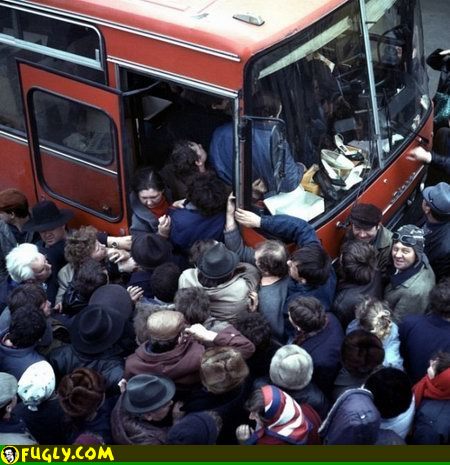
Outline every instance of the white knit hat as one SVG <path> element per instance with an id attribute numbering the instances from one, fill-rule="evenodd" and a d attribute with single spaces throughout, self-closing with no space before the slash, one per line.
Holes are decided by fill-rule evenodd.
<path id="1" fill-rule="evenodd" d="M 48 399 L 53 393 L 55 389 L 55 376 L 52 366 L 46 361 L 40 361 L 28 367 L 21 377 L 18 383 L 18 394 L 29 410 L 36 411 L 39 404 Z"/>

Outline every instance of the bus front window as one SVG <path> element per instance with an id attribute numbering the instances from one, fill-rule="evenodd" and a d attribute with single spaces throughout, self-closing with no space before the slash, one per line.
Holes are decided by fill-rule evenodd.
<path id="1" fill-rule="evenodd" d="M 419 11 L 415 1 L 401 0 L 366 0 L 365 16 L 373 64 L 369 75 L 359 1 L 350 1 L 313 25 L 276 47 L 257 56 L 249 67 L 245 91 L 246 104 L 245 113 L 250 116 L 252 137 L 246 137 L 246 151 L 251 154 L 251 162 L 245 165 L 253 174 L 245 173 L 244 178 L 254 182 L 261 178 L 258 164 L 261 152 L 265 151 L 266 171 L 271 167 L 272 171 L 263 178 L 266 189 L 259 192 L 252 189 L 252 200 L 264 201 L 267 207 L 269 197 L 294 190 L 298 185 L 294 178 L 305 169 L 302 186 L 324 200 L 323 212 L 330 211 L 353 193 L 357 193 L 375 176 L 381 165 L 397 152 L 419 127 L 429 108 L 425 78 L 422 64 L 416 61 L 423 56 Z M 265 145 L 261 148 L 264 138 L 254 134 L 266 129 Z M 375 100 L 378 108 L 374 111 L 372 104 Z"/>

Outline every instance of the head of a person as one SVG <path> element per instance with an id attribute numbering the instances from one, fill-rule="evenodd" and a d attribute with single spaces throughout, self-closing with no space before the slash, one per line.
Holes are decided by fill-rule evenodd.
<path id="1" fill-rule="evenodd" d="M 450 368 L 450 353 L 446 352 L 440 351 L 433 356 L 430 361 L 430 364 L 427 370 L 427 374 L 430 379 L 433 379 L 440 374 Z"/>
<path id="2" fill-rule="evenodd" d="M 282 106 L 281 102 L 277 96 L 272 92 L 266 90 L 262 90 L 257 92 L 254 96 L 253 100 L 254 104 L 254 114 L 258 116 L 265 117 L 278 117 L 282 110 Z"/>
<path id="3" fill-rule="evenodd" d="M 272 335 L 272 331 L 269 323 L 263 315 L 257 312 L 250 312 L 244 311 L 239 313 L 234 323 L 234 325 L 240 333 L 254 344 L 257 351 L 262 351 L 266 349 L 270 346 Z"/>
<path id="4" fill-rule="evenodd" d="M 2 454 L 6 461 L 6 463 L 15 463 L 17 458 L 17 453 L 15 447 L 11 446 L 7 446 L 2 449 Z"/>
<path id="5" fill-rule="evenodd" d="M 202 216 L 209 217 L 219 213 L 225 213 L 229 194 L 227 186 L 214 174 L 210 173 L 200 173 L 193 177 L 187 185 L 186 199 L 194 205 Z"/>
<path id="6" fill-rule="evenodd" d="M 82 421 L 94 416 L 103 403 L 105 396 L 106 383 L 103 375 L 92 369 L 84 367 L 74 369 L 70 374 L 65 375 L 60 382 L 57 390 L 59 402 L 63 411 L 66 415 L 74 420 Z"/>
<path id="7" fill-rule="evenodd" d="M 270 366 L 270 378 L 273 384 L 283 389 L 292 390 L 300 390 L 304 388 L 310 383 L 313 372 L 313 362 L 310 354 L 296 344 L 290 344 L 279 348 L 272 358 Z"/>
<path id="8" fill-rule="evenodd" d="M 72 211 L 64 209 L 60 210 L 54 202 L 49 200 L 45 200 L 33 205 L 31 217 L 24 226 L 24 230 L 39 232 L 41 238 L 46 246 L 51 246 L 66 238 L 66 225 L 74 215 Z"/>
<path id="9" fill-rule="evenodd" d="M 127 316 L 118 311 L 115 306 L 100 304 L 92 304 L 90 300 L 88 305 L 75 315 L 69 328 L 73 348 L 78 352 L 93 357 L 112 347 L 119 341 L 122 336 Z"/>
<path id="10" fill-rule="evenodd" d="M 169 241 L 157 234 L 153 233 L 143 233 L 141 234 L 133 235 L 132 239 L 131 254 L 133 258 L 140 268 L 148 271 L 153 270 L 160 265 L 169 261 L 172 257 L 172 247 Z"/>
<path id="11" fill-rule="evenodd" d="M 132 189 L 142 204 L 148 208 L 153 208 L 160 204 L 163 199 L 165 186 L 161 177 L 152 167 L 145 167 L 138 170 L 134 175 L 132 182 Z"/>
<path id="12" fill-rule="evenodd" d="M 10 293 L 8 297 L 8 307 L 12 315 L 18 308 L 28 304 L 33 305 L 35 308 L 43 311 L 47 309 L 50 305 L 45 291 L 41 285 L 36 283 L 24 283 L 14 288 Z"/>
<path id="13" fill-rule="evenodd" d="M 352 208 L 349 219 L 350 219 L 351 231 L 356 239 L 367 242 L 373 242 L 375 239 L 381 226 L 382 212 L 379 208 L 372 204 L 358 203 Z"/>
<path id="14" fill-rule="evenodd" d="M 230 280 L 234 275 L 235 270 L 239 262 L 239 258 L 236 253 L 226 248 L 225 244 L 219 242 L 205 251 L 201 256 L 198 261 L 197 267 L 198 271 L 198 279 L 201 285 L 208 288 L 215 287 Z"/>
<path id="15" fill-rule="evenodd" d="M 186 323 L 183 314 L 177 311 L 171 310 L 160 310 L 150 315 L 147 321 L 147 328 L 152 344 L 152 350 L 158 352 L 163 352 L 168 351 L 177 345 L 179 336 L 186 327 Z"/>
<path id="16" fill-rule="evenodd" d="M 296 330 L 307 334 L 319 331 L 325 327 L 327 320 L 325 309 L 321 302 L 316 297 L 298 297 L 291 300 L 288 305 L 288 310 L 289 320 Z"/>
<path id="17" fill-rule="evenodd" d="M 18 383 L 18 394 L 23 403 L 30 411 L 38 411 L 38 406 L 51 397 L 55 390 L 56 379 L 53 369 L 47 361 L 40 361 L 29 366 L 22 375 Z"/>
<path id="18" fill-rule="evenodd" d="M 122 396 L 122 406 L 126 413 L 130 415 L 139 417 L 147 421 L 161 421 L 167 416 L 171 409 L 173 402 L 172 400 L 175 394 L 176 390 L 174 382 L 170 379 L 165 377 L 151 374 L 139 374 L 129 379 L 127 383 L 126 389 Z"/>
<path id="19" fill-rule="evenodd" d="M 342 364 L 352 375 L 360 377 L 367 376 L 375 369 L 380 366 L 383 362 L 385 354 L 382 342 L 377 336 L 364 330 L 355 330 L 346 335 L 341 347 L 341 358 Z"/>
<path id="20" fill-rule="evenodd" d="M 17 401 L 17 392 L 18 386 L 17 379 L 12 375 L 8 373 L 4 372 L 0 372 L 0 421 L 9 419 L 13 410 L 16 405 Z"/>
<path id="21" fill-rule="evenodd" d="M 387 302 L 378 300 L 374 297 L 367 296 L 355 307 L 355 315 L 359 322 L 361 328 L 376 335 L 382 341 L 387 338 L 391 331 L 392 325 L 391 311 Z"/>
<path id="22" fill-rule="evenodd" d="M 403 225 L 392 235 L 392 258 L 395 269 L 399 271 L 404 271 L 422 262 L 425 239 L 423 229 L 420 228 L 414 225 Z"/>
<path id="23" fill-rule="evenodd" d="M 108 274 L 106 269 L 102 263 L 92 258 L 88 258 L 81 263 L 73 279 L 73 288 L 87 301 L 89 298 L 96 289 L 108 283 Z"/>
<path id="24" fill-rule="evenodd" d="M 171 262 L 167 262 L 158 266 L 154 269 L 150 279 L 151 287 L 153 291 L 154 297 L 165 303 L 172 303 L 178 288 L 178 282 L 181 272 L 180 268 L 175 264 Z"/>
<path id="25" fill-rule="evenodd" d="M 422 209 L 426 215 L 432 214 L 431 215 L 437 222 L 446 222 L 450 220 L 450 184 L 445 182 L 441 182 L 436 185 L 427 187 L 423 191 L 423 200 Z"/>
<path id="26" fill-rule="evenodd" d="M 207 158 L 207 154 L 202 145 L 193 141 L 185 140 L 181 140 L 176 142 L 170 156 L 170 159 L 176 174 L 180 178 L 186 178 L 200 172 L 204 172 Z"/>
<path id="27" fill-rule="evenodd" d="M 168 444 L 175 445 L 211 445 L 216 444 L 217 438 L 223 423 L 221 418 L 216 412 L 211 410 L 212 411 L 195 412 L 189 413 L 185 416 L 170 429 L 168 433 L 167 440 Z"/>
<path id="28" fill-rule="evenodd" d="M 376 272 L 377 262 L 376 252 L 372 245 L 367 242 L 356 240 L 352 241 L 347 241 L 342 245 L 340 253 L 340 260 L 341 268 L 345 281 L 357 284 L 366 284 L 372 281 Z"/>
<path id="29" fill-rule="evenodd" d="M 210 298 L 204 289 L 200 287 L 181 288 L 176 292 L 174 300 L 175 310 L 183 314 L 186 322 L 189 326 L 198 323 L 203 324 L 210 316 Z"/>
<path id="30" fill-rule="evenodd" d="M 11 278 L 17 283 L 34 282 L 43 283 L 51 276 L 51 266 L 44 255 L 40 253 L 36 245 L 28 243 L 23 243 L 18 245 L 7 254 L 6 259 L 6 267 Z"/>
<path id="31" fill-rule="evenodd" d="M 218 243 L 218 241 L 214 239 L 202 239 L 195 241 L 189 250 L 189 262 L 192 267 L 197 267 L 198 262 L 202 254 L 212 247 Z"/>
<path id="32" fill-rule="evenodd" d="M 429 298 L 427 310 L 427 313 L 432 313 L 439 316 L 444 319 L 450 320 L 450 276 L 439 281 L 432 289 L 429 294 Z"/>
<path id="33" fill-rule="evenodd" d="M 138 301 L 136 304 L 133 319 L 133 326 L 136 337 L 136 343 L 139 345 L 146 342 L 150 339 L 150 335 L 147 324 L 148 319 L 150 315 L 158 311 L 165 310 L 169 310 L 169 308 L 162 306 L 158 304 L 150 303 L 143 301 Z"/>
<path id="34" fill-rule="evenodd" d="M 0 218 L 4 221 L 9 224 L 13 222 L 15 218 L 25 219 L 29 214 L 29 208 L 28 201 L 25 195 L 20 191 L 11 187 L 0 192 Z"/>
<path id="35" fill-rule="evenodd" d="M 43 337 L 47 325 L 46 320 L 41 310 L 37 310 L 33 304 L 28 303 L 12 312 L 8 338 L 16 348 L 26 348 L 34 346 Z"/>
<path id="36" fill-rule="evenodd" d="M 234 349 L 229 347 L 214 347 L 206 350 L 202 357 L 200 367 L 200 378 L 203 386 L 212 394 L 223 394 L 237 388 L 243 384 L 249 374 L 249 369 L 241 353 Z"/>
<path id="37" fill-rule="evenodd" d="M 275 240 L 270 240 L 259 243 L 255 249 L 255 263 L 257 268 L 259 269 L 263 276 L 273 276 L 282 278 L 288 275 L 288 268 L 287 263 L 288 257 L 286 249 L 282 242 Z"/>
<path id="38" fill-rule="evenodd" d="M 313 244 L 308 244 L 293 252 L 287 263 L 288 264 L 289 274 L 295 281 L 313 286 L 319 286 L 326 283 L 331 273 L 332 267 L 331 258 L 323 248 L 318 244 L 312 243 Z"/>
<path id="39" fill-rule="evenodd" d="M 128 292 L 125 287 L 118 284 L 106 284 L 97 288 L 90 297 L 89 301 L 89 305 L 95 305 L 102 306 L 106 308 L 115 315 L 116 314 L 122 317 L 125 322 L 131 317 L 133 310 L 133 302 Z"/>
<path id="40" fill-rule="evenodd" d="M 106 247 L 97 240 L 97 230 L 91 226 L 83 226 L 76 230 L 72 231 L 67 237 L 64 250 L 64 254 L 67 262 L 72 264 L 76 270 L 79 268 L 82 262 L 89 258 L 99 261 L 102 261 L 106 256 Z"/>
<path id="41" fill-rule="evenodd" d="M 390 367 L 383 367 L 371 374 L 366 381 L 364 387 L 372 392 L 374 403 L 380 413 L 382 418 L 386 419 L 393 418 L 408 410 L 412 401 L 412 384 L 407 374 L 403 371 L 399 369 Z"/>

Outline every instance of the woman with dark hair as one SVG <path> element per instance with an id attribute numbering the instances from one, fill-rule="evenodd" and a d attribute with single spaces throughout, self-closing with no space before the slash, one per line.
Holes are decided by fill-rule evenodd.
<path id="1" fill-rule="evenodd" d="M 165 188 L 164 182 L 159 174 L 150 167 L 145 167 L 140 169 L 136 172 L 132 181 L 132 190 L 130 194 L 130 204 L 133 212 L 130 230 L 132 234 L 146 232 L 154 233 L 158 232 L 159 218 L 164 218 L 168 211 L 170 204 L 171 198 Z"/>
<path id="2" fill-rule="evenodd" d="M 61 407 L 66 415 L 71 431 L 68 438 L 70 444 L 82 433 L 87 432 L 99 435 L 105 443 L 112 443 L 110 423 L 110 416 L 116 400 L 115 397 L 105 399 L 105 392 L 106 386 L 104 377 L 97 372 L 89 368 L 77 368 L 71 373 L 64 376 L 61 380 L 57 390 L 59 400 Z"/>
<path id="3" fill-rule="evenodd" d="M 377 268 L 377 262 L 376 251 L 373 246 L 364 241 L 347 241 L 342 245 L 340 253 L 338 274 L 339 278 L 335 298 L 331 310 L 338 318 L 345 329 L 355 316 L 355 307 L 366 295 L 378 298 L 382 298 L 383 290 L 382 281 L 380 272 Z"/>
<path id="4" fill-rule="evenodd" d="M 314 365 L 313 380 L 326 395 L 329 395 L 332 389 L 334 381 L 338 373 L 340 366 L 340 350 L 344 335 L 341 325 L 335 316 L 329 312 L 325 312 L 324 308 L 320 301 L 314 297 L 297 297 L 289 302 L 288 307 L 289 320 L 291 324 L 296 332 L 292 341 L 288 342 L 299 345 L 311 355 Z"/>
<path id="5" fill-rule="evenodd" d="M 413 388 L 415 398 L 416 410 L 413 428 L 412 439 L 413 444 L 450 444 L 450 353 L 446 352 L 439 352 L 430 361 L 430 365 L 426 374 Z"/>

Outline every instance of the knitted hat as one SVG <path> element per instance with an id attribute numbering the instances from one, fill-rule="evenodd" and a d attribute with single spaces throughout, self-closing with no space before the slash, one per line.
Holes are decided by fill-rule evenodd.
<path id="1" fill-rule="evenodd" d="M 370 229 L 377 225 L 381 222 L 382 216 L 382 212 L 379 208 L 372 204 L 357 203 L 352 209 L 349 217 L 352 224 L 358 228 L 365 229 Z"/>
<path id="2" fill-rule="evenodd" d="M 270 378 L 273 383 L 282 388 L 290 389 L 302 389 L 310 383 L 313 372 L 313 362 L 311 357 L 305 350 L 298 346 L 292 344 L 284 346 L 277 350 L 271 361 L 270 368 Z"/>
<path id="3" fill-rule="evenodd" d="M 400 242 L 404 245 L 413 248 L 417 258 L 418 262 L 422 261 L 425 239 L 424 234 L 424 230 L 414 225 L 409 224 L 401 226 L 393 235 L 392 238 L 392 243 Z"/>
<path id="4" fill-rule="evenodd" d="M 11 402 L 16 395 L 17 391 L 17 382 L 16 378 L 12 375 L 8 373 L 4 372 L 0 372 L 0 408 L 4 407 Z"/>
<path id="5" fill-rule="evenodd" d="M 187 415 L 177 423 L 169 430 L 167 438 L 168 444 L 183 445 L 211 445 L 216 444 L 219 431 L 215 420 L 212 415 L 206 412 L 200 412 L 196 413 L 191 413 Z"/>
<path id="6" fill-rule="evenodd" d="M 46 361 L 40 361 L 29 366 L 22 375 L 18 383 L 18 395 L 30 411 L 37 411 L 40 404 L 51 396 L 55 389 L 55 374 L 50 364 Z"/>
<path id="7" fill-rule="evenodd" d="M 247 365 L 240 352 L 228 347 L 215 347 L 206 350 L 202 357 L 200 369 L 200 376 L 203 386 L 210 392 L 214 394 L 220 394 L 228 392 L 240 385 L 250 373 Z"/>
<path id="8" fill-rule="evenodd" d="M 426 187 L 423 191 L 423 196 L 428 205 L 430 206 L 431 210 L 435 212 L 440 215 L 450 215 L 450 184 L 445 182 L 441 182 L 434 186 Z"/>
<path id="9" fill-rule="evenodd" d="M 181 312 L 169 310 L 162 310 L 156 312 L 149 316 L 147 323 L 148 333 L 153 341 L 169 341 L 175 339 L 185 327 L 185 323 L 184 316 Z"/>

